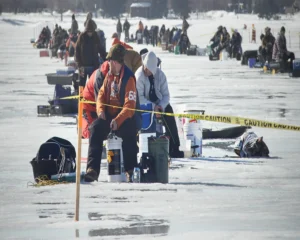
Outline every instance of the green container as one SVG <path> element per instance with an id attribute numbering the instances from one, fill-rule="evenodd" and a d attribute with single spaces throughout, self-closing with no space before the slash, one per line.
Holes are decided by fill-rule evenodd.
<path id="1" fill-rule="evenodd" d="M 207 48 L 207 53 L 208 55 L 212 55 L 212 49 L 210 45 L 208 45 Z"/>
<path id="2" fill-rule="evenodd" d="M 62 182 L 62 181 L 69 182 L 76 182 L 76 172 L 72 173 L 65 173 L 53 175 L 51 175 L 51 180 L 54 180 Z M 80 177 L 81 181 L 83 180 L 85 173 L 86 172 L 81 172 Z"/>
<path id="3" fill-rule="evenodd" d="M 155 166 L 156 182 L 163 183 L 168 183 L 169 177 L 169 165 L 168 161 L 169 153 L 169 140 L 166 138 L 158 138 L 150 139 L 149 137 L 148 145 L 149 151 L 149 155 L 151 155 L 155 160 Z"/>
<path id="4" fill-rule="evenodd" d="M 174 49 L 174 51 L 175 55 L 179 55 L 180 54 L 180 50 L 179 45 L 176 45 Z"/>

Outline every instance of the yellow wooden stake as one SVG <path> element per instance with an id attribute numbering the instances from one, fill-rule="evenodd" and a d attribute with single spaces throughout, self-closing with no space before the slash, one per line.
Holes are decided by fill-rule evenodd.
<path id="1" fill-rule="evenodd" d="M 77 154 L 76 173 L 76 197 L 75 216 L 75 221 L 79 221 L 79 211 L 80 195 L 81 167 L 81 153 L 82 127 L 82 120 L 83 104 L 81 101 L 82 94 L 83 90 L 83 88 L 81 85 L 79 88 L 78 113 L 78 144 L 77 148 L 78 148 Z"/>

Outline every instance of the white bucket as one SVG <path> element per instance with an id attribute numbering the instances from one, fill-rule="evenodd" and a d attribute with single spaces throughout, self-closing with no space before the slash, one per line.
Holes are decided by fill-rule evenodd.
<path id="1" fill-rule="evenodd" d="M 201 155 L 202 157 L 202 130 L 201 123 L 195 122 L 190 122 L 192 123 L 188 123 L 184 124 L 183 128 L 184 132 L 184 138 L 188 140 L 191 140 L 191 147 L 198 145 L 199 147 L 195 149 L 195 154 L 200 157 Z M 193 150 L 192 151 L 193 153 Z"/>
<path id="2" fill-rule="evenodd" d="M 152 136 L 155 137 L 156 137 L 156 133 L 140 133 L 139 136 L 139 148 L 138 161 L 138 163 L 142 155 L 142 153 L 148 153 L 149 149 L 148 148 L 148 138 Z"/>
<path id="3" fill-rule="evenodd" d="M 107 150 L 107 157 L 108 167 L 107 165 L 108 173 L 108 182 L 126 182 L 126 177 L 125 173 L 123 156 L 122 147 L 122 139 L 114 135 L 112 138 L 108 138 L 106 146 Z"/>
<path id="4" fill-rule="evenodd" d="M 222 55 L 220 57 L 221 61 L 227 61 L 228 59 L 228 52 L 225 50 L 223 50 L 220 55 Z"/>
<path id="5" fill-rule="evenodd" d="M 203 110 L 186 110 L 185 109 L 184 114 L 186 114 L 201 115 L 203 115 L 205 111 Z M 196 123 L 200 123 L 200 120 L 198 119 L 185 117 L 184 119 L 183 117 L 183 124 L 188 123 L 192 123 L 192 122 Z"/>

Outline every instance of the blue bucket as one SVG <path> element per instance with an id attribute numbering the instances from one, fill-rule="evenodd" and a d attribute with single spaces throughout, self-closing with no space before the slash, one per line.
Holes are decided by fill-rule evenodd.
<path id="1" fill-rule="evenodd" d="M 255 66 L 256 62 L 256 58 L 249 58 L 248 61 L 248 65 L 251 69 L 252 68 Z"/>
<path id="2" fill-rule="evenodd" d="M 142 125 L 141 129 L 143 133 L 151 132 L 150 133 L 156 132 L 156 124 L 154 120 L 151 112 L 146 112 L 141 114 L 142 118 Z M 140 109 L 143 110 L 148 111 L 152 111 L 152 103 L 147 103 L 145 104 L 140 104 Z"/>

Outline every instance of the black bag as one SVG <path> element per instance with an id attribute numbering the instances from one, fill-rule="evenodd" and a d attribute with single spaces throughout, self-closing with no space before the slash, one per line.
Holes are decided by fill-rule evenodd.
<path id="1" fill-rule="evenodd" d="M 41 145 L 39 149 L 35 158 L 30 162 L 32 166 L 34 178 L 37 183 L 39 177 L 44 176 L 51 180 L 51 175 L 66 173 L 71 173 L 75 172 L 76 168 L 76 152 L 74 146 L 68 141 L 64 139 L 56 137 L 53 137 Z"/>
<path id="2" fill-rule="evenodd" d="M 157 178 L 155 170 L 155 160 L 152 156 L 147 153 L 143 153 L 142 157 L 141 157 L 139 165 L 141 176 L 140 182 L 143 183 L 153 183 L 157 182 Z"/>
<path id="3" fill-rule="evenodd" d="M 197 52 L 197 46 L 195 45 L 191 45 L 187 50 L 187 55 L 190 56 L 196 56 Z"/>
<path id="4" fill-rule="evenodd" d="M 253 50 L 249 51 L 245 51 L 242 57 L 242 59 L 241 64 L 244 65 L 248 65 L 248 60 L 249 58 L 253 58 L 257 59 L 258 58 L 258 54 L 257 50 Z"/>

